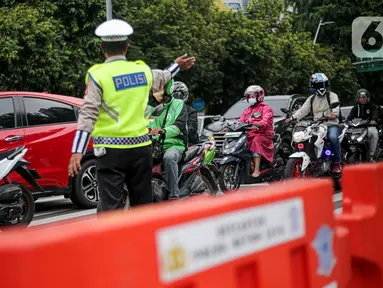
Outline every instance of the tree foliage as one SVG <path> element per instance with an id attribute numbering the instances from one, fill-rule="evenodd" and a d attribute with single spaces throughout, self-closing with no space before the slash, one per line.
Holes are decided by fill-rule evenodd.
<path id="1" fill-rule="evenodd" d="M 189 71 L 180 73 L 177 77 L 188 85 L 192 96 L 203 98 L 209 109 L 209 113 L 220 113 L 240 98 L 247 86 L 255 83 L 264 86 L 267 94 L 308 93 L 308 79 L 312 73 L 323 72 L 333 79 L 333 85 L 337 93 L 345 97 L 352 92 L 354 72 L 347 59 L 336 58 L 331 47 L 312 45 L 312 36 L 304 29 L 297 29 L 293 18 L 284 12 L 283 0 L 252 0 L 245 14 L 219 9 L 216 0 L 131 0 L 127 1 L 114 1 L 114 17 L 128 21 L 134 27 L 134 33 L 130 38 L 129 59 L 142 59 L 153 68 L 163 68 L 170 64 L 176 57 L 185 53 L 196 56 L 196 65 Z M 11 1 L 7 0 L 0 9 L 0 90 L 16 90 L 46 91 L 82 97 L 84 76 L 89 66 L 104 60 L 99 50 L 99 41 L 94 35 L 95 29 L 106 17 L 104 0 Z M 286 14 L 284 18 L 280 18 L 281 13 Z"/>

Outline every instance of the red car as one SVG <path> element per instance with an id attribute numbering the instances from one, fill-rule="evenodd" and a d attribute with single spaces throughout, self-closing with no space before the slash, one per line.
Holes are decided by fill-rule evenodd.
<path id="1" fill-rule="evenodd" d="M 84 100 L 79 98 L 43 93 L 19 92 L 0 92 L 0 153 L 24 145 L 28 150 L 25 159 L 31 163 L 30 168 L 35 170 L 41 177 L 38 181 L 45 191 L 37 192 L 15 173 L 10 175 L 10 180 L 24 184 L 31 190 L 35 198 L 57 195 L 63 195 L 67 198 L 70 198 L 75 205 L 81 208 L 95 208 L 99 199 L 98 188 L 95 176 L 95 157 L 92 150 L 92 143 L 90 143 L 82 164 L 82 168 L 79 174 L 74 178 L 68 177 L 68 165 L 71 153 L 73 139 L 77 126 L 78 113 Z"/>

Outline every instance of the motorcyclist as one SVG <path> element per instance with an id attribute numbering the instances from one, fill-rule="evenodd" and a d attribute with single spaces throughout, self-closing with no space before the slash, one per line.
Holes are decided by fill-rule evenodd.
<path id="1" fill-rule="evenodd" d="M 260 168 L 261 158 L 263 158 L 269 162 L 273 162 L 274 153 L 273 136 L 274 136 L 273 123 L 274 114 L 272 109 L 263 101 L 264 97 L 264 90 L 261 86 L 255 85 L 251 85 L 245 90 L 244 97 L 246 97 L 247 101 L 250 105 L 242 114 L 238 122 L 253 124 L 252 130 L 247 132 L 248 136 L 248 146 L 250 151 L 252 152 L 254 169 L 251 177 L 257 178 L 260 174 Z M 261 126 L 263 127 L 258 127 L 257 125 Z"/>
<path id="2" fill-rule="evenodd" d="M 198 128 L 198 120 L 197 111 L 192 107 L 186 104 L 189 96 L 189 93 L 188 88 L 185 83 L 179 81 L 175 81 L 177 82 L 174 82 L 173 91 L 173 95 L 172 93 L 173 98 L 183 100 L 186 105 L 188 116 L 188 121 L 187 125 L 188 129 L 188 144 L 190 145 L 194 145 L 199 143 Z"/>
<path id="3" fill-rule="evenodd" d="M 379 119 L 379 113 L 377 108 L 375 104 L 370 103 L 370 94 L 368 90 L 364 89 L 359 89 L 357 92 L 357 104 L 352 108 L 348 117 L 347 116 L 347 121 L 351 121 L 355 118 L 360 118 L 364 120 L 369 120 L 371 125 L 377 125 L 378 117 Z M 368 129 L 368 135 L 370 143 L 370 151 L 369 149 L 370 155 L 370 161 L 373 162 L 375 161 L 376 150 L 378 145 L 379 140 L 379 136 L 377 128 L 373 126 L 369 126 Z"/>
<path id="4" fill-rule="evenodd" d="M 163 162 L 165 173 L 165 178 L 169 191 L 169 200 L 177 199 L 189 196 L 187 195 L 181 195 L 178 185 L 178 164 L 182 159 L 187 147 L 187 139 L 188 135 L 187 130 L 187 110 L 183 100 L 176 99 L 172 98 L 174 81 L 172 80 L 166 85 L 166 89 L 161 93 L 153 93 L 153 96 L 159 103 L 164 105 L 164 109 L 160 116 L 156 116 L 150 124 L 149 126 L 152 130 L 153 139 L 160 141 L 160 137 L 164 136 L 163 146 L 165 153 L 163 157 Z"/>
<path id="5" fill-rule="evenodd" d="M 341 173 L 341 148 L 339 140 L 340 132 L 339 122 L 340 111 L 338 95 L 330 91 L 330 83 L 327 77 L 324 73 L 314 73 L 310 79 L 310 86 L 311 90 L 314 94 L 309 97 L 299 110 L 294 113 L 291 118 L 286 119 L 284 123 L 288 123 L 294 119 L 300 120 L 305 117 L 312 111 L 314 121 L 323 117 L 328 117 L 329 119 L 326 123 L 322 123 L 328 126 L 328 131 L 327 136 L 332 146 L 334 156 L 333 158 L 332 173 Z M 338 104 L 338 106 L 334 108 L 329 107 L 332 104 Z"/>

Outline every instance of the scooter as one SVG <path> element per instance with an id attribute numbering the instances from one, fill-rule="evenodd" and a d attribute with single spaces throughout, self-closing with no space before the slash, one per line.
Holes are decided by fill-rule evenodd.
<path id="1" fill-rule="evenodd" d="M 186 198 L 190 196 L 203 194 L 216 195 L 219 190 L 217 176 L 219 176 L 219 171 L 213 162 L 216 150 L 216 145 L 215 141 L 212 140 L 190 147 L 183 156 L 182 160 L 178 165 L 178 185 L 180 189 L 180 198 Z M 162 133 L 159 140 L 152 139 L 153 167 L 153 173 L 152 186 L 154 198 L 154 202 L 160 202 L 169 200 L 169 192 L 168 187 L 164 179 L 164 173 L 162 165 L 162 159 L 164 154 L 163 147 L 163 142 L 165 135 Z M 156 107 L 152 112 L 151 116 L 160 116 L 164 108 L 162 104 Z M 151 129 L 149 129 L 149 135 L 151 135 Z"/>
<path id="2" fill-rule="evenodd" d="M 327 138 L 327 126 L 322 123 L 328 121 L 328 117 L 323 117 L 315 121 L 311 121 L 311 120 L 298 122 L 293 129 L 293 136 L 292 145 L 295 151 L 289 158 L 286 165 L 285 179 L 296 178 L 308 178 L 326 176 L 331 176 L 337 189 L 341 188 L 341 174 L 332 173 L 332 159 L 334 155 L 330 141 Z M 348 127 L 345 123 L 340 125 L 341 133 L 339 137 L 339 142 L 342 143 L 344 137 Z M 345 154 L 342 152 L 342 162 L 345 163 Z"/>
<path id="3" fill-rule="evenodd" d="M 216 176 L 219 172 L 212 161 L 214 157 L 216 147 L 214 141 L 207 141 L 203 143 L 189 148 L 185 154 L 183 159 L 178 165 L 178 185 L 180 189 L 180 198 L 186 198 L 190 196 L 206 193 L 212 195 L 216 195 L 218 191 L 217 179 Z M 164 178 L 164 173 L 161 160 L 153 156 L 154 161 L 153 170 L 152 188 L 155 202 L 161 202 L 169 199 L 169 190 Z M 153 139 L 153 151 L 155 146 L 162 145 Z"/>
<path id="4" fill-rule="evenodd" d="M 347 147 L 348 155 L 347 159 L 349 164 L 355 164 L 363 162 L 369 162 L 369 148 L 368 127 L 370 125 L 368 120 L 363 120 L 359 118 L 356 118 L 346 123 L 349 127 L 346 132 L 345 138 Z M 378 144 L 377 154 L 380 154 L 381 149 Z M 379 159 L 379 155 L 377 155 L 376 159 Z"/>
<path id="5" fill-rule="evenodd" d="M 247 184 L 251 184 L 274 181 L 278 181 L 283 179 L 285 164 L 280 154 L 281 137 L 279 135 L 275 135 L 273 139 L 274 145 L 274 160 L 272 163 L 265 161 L 261 161 L 260 172 L 260 176 L 256 178 L 251 176 L 252 170 L 252 165 L 253 157 L 251 152 L 249 151 L 247 143 L 248 136 L 245 132 L 252 129 L 252 124 L 242 123 L 235 123 L 227 126 L 228 132 L 224 134 L 225 140 L 223 146 L 223 153 L 224 157 L 220 163 L 220 168 L 221 176 L 219 180 L 220 187 L 222 191 L 239 190 L 241 183 Z M 263 127 L 258 125 L 259 129 Z"/>
<path id="6" fill-rule="evenodd" d="M 11 226 L 18 226 L 25 227 L 29 225 L 34 215 L 35 209 L 35 204 L 34 199 L 30 191 L 23 185 L 19 183 L 12 183 L 7 176 L 13 172 L 17 172 L 22 177 L 33 187 L 40 191 L 44 191 L 42 187 L 36 181 L 40 176 L 35 170 L 31 170 L 26 167 L 31 164 L 25 160 L 24 157 L 28 150 L 22 146 L 5 152 L 0 152 L 0 180 L 4 180 L 4 184 L 0 185 L 0 229 L 2 230 Z"/>

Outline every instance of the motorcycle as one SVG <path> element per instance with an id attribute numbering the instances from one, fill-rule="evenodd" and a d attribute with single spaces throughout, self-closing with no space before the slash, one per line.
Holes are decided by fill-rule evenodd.
<path id="1" fill-rule="evenodd" d="M 262 160 L 260 168 L 260 176 L 256 178 L 251 176 L 252 170 L 252 164 L 253 158 L 252 153 L 248 150 L 247 139 L 248 141 L 248 136 L 245 132 L 252 129 L 252 124 L 242 123 L 235 123 L 227 126 L 228 132 L 223 136 L 225 139 L 223 146 L 223 153 L 224 157 L 220 163 L 220 168 L 221 176 L 219 180 L 220 187 L 222 191 L 237 190 L 240 188 L 241 183 L 250 184 L 273 181 L 278 181 L 283 179 L 285 164 L 280 154 L 283 151 L 279 149 L 282 143 L 280 135 L 275 135 L 273 139 L 274 145 L 274 159 L 273 164 Z M 263 128 L 261 126 L 257 125 L 259 128 Z"/>
<path id="2" fill-rule="evenodd" d="M 216 195 L 219 189 L 218 184 L 219 171 L 213 161 L 216 150 L 216 144 L 214 140 L 209 140 L 197 145 L 189 147 L 179 165 L 178 174 L 178 185 L 180 189 L 180 195 L 186 195 L 190 196 L 206 194 L 211 195 Z M 162 160 L 164 152 L 163 151 L 163 142 L 165 135 L 160 133 L 160 140 L 152 139 L 153 165 L 153 173 L 152 186 L 154 198 L 154 202 L 162 202 L 168 200 L 169 196 L 168 187 L 163 177 Z M 158 105 L 152 112 L 152 116 L 156 116 L 161 115 L 164 106 Z M 151 129 L 149 129 L 149 134 L 151 134 Z"/>
<path id="3" fill-rule="evenodd" d="M 293 129 L 292 145 L 295 151 L 289 158 L 286 165 L 285 175 L 285 179 L 294 178 L 306 178 L 322 176 L 332 176 L 335 182 L 334 185 L 340 187 L 341 175 L 335 174 L 331 172 L 332 168 L 332 160 L 333 154 L 330 141 L 326 139 L 328 127 L 322 123 L 328 120 L 327 116 L 319 119 L 314 121 L 311 120 L 298 122 Z M 339 138 L 340 144 L 342 142 L 348 127 L 346 124 L 340 124 L 341 133 Z M 342 156 L 344 159 L 344 155 L 342 152 Z"/>
<path id="4" fill-rule="evenodd" d="M 40 177 L 35 170 L 30 170 L 26 167 L 31 164 L 25 160 L 24 157 L 28 150 L 23 147 L 19 147 L 5 152 L 0 152 L 0 179 L 5 183 L 0 185 L 0 230 L 12 226 L 18 226 L 27 227 L 32 220 L 35 210 L 35 203 L 32 194 L 24 185 L 17 183 L 13 183 L 8 179 L 8 175 L 15 171 L 22 177 L 32 186 L 38 190 L 43 192 L 43 188 L 34 180 L 40 178 Z"/>
<path id="5" fill-rule="evenodd" d="M 368 128 L 370 125 L 368 120 L 363 120 L 359 118 L 354 119 L 346 123 L 349 127 L 346 132 L 346 136 L 345 137 L 347 145 L 346 150 L 347 148 L 348 154 L 348 160 L 349 164 L 355 164 L 363 162 L 369 162 L 369 145 Z M 378 146 L 377 154 L 380 154 L 380 150 Z M 379 155 L 376 156 L 379 158 Z"/>

